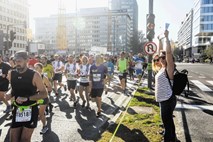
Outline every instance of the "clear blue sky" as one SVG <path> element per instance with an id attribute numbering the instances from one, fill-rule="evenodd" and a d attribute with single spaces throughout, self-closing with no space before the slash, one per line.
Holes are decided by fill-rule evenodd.
<path id="1" fill-rule="evenodd" d="M 155 22 L 155 33 L 156 33 L 155 37 L 161 33 L 163 32 L 165 23 L 170 23 L 170 28 L 169 26 L 170 33 L 170 37 L 174 40 L 178 39 L 177 38 L 177 33 L 182 21 L 184 20 L 186 13 L 188 13 L 193 7 L 194 0 L 153 0 L 154 2 L 154 10 L 153 10 L 156 17 Z M 58 0 L 29 0 L 30 6 L 30 27 L 33 28 L 34 26 L 33 18 L 38 17 L 43 17 L 58 13 Z M 138 4 L 138 17 L 139 23 L 138 25 L 140 30 L 146 31 L 146 14 L 148 14 L 148 6 L 149 0 L 137 0 Z M 94 7 L 100 7 L 107 6 L 108 4 L 107 0 L 77 0 L 78 4 L 79 8 Z M 64 0 L 67 7 L 67 12 L 69 12 L 75 10 L 75 2 L 76 0 Z"/>

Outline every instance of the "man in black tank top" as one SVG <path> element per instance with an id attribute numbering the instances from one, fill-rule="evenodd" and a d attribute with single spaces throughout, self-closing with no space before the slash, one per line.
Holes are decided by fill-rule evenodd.
<path id="1" fill-rule="evenodd" d="M 25 141 L 31 141 L 31 137 L 33 132 L 37 125 L 38 117 L 38 113 L 37 100 L 42 99 L 47 97 L 47 92 L 43 83 L 42 80 L 41 76 L 36 72 L 28 68 L 27 69 L 28 56 L 27 52 L 23 51 L 20 51 L 16 53 L 14 57 L 16 65 L 16 69 L 13 70 L 8 73 L 8 78 L 11 84 L 11 88 L 6 94 L 6 100 L 10 99 L 14 96 L 14 100 L 13 104 L 14 106 L 12 122 L 10 132 L 10 141 L 16 142 Z M 35 93 L 38 91 L 39 89 L 39 93 Z"/>

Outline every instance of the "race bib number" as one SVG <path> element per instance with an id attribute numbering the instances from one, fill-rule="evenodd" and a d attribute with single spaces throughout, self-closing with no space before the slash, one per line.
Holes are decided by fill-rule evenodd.
<path id="1" fill-rule="evenodd" d="M 118 73 L 118 76 L 123 76 L 123 73 Z"/>
<path id="2" fill-rule="evenodd" d="M 75 75 L 70 73 L 67 74 L 67 79 L 70 80 L 76 80 Z"/>
<path id="3" fill-rule="evenodd" d="M 20 108 L 17 108 L 16 114 L 16 118 L 15 121 L 18 122 L 29 122 L 31 119 L 32 115 L 32 111 L 31 107 L 29 107 L 24 109 Z"/>
<path id="4" fill-rule="evenodd" d="M 2 69 L 0 69 L 0 76 L 2 76 Z"/>
<path id="5" fill-rule="evenodd" d="M 111 72 L 112 68 L 111 70 L 111 67 L 108 67 L 108 72 Z"/>
<path id="6" fill-rule="evenodd" d="M 81 77 L 80 80 L 80 82 L 89 82 L 89 81 L 88 77 Z"/>
<path id="7" fill-rule="evenodd" d="M 101 74 L 93 74 L 93 80 L 94 82 L 98 82 L 101 81 Z"/>

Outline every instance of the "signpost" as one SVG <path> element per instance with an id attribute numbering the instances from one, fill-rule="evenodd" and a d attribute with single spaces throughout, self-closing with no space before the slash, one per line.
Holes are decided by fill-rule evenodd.
<path id="1" fill-rule="evenodd" d="M 146 54 L 150 55 L 154 55 L 152 54 L 156 53 L 157 49 L 157 45 L 153 42 L 147 42 L 144 46 L 144 50 Z"/>

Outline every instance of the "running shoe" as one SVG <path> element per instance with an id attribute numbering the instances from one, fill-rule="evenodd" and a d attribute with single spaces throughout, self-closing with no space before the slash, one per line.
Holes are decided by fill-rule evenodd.
<path id="1" fill-rule="evenodd" d="M 68 86 L 64 85 L 64 91 L 67 91 L 67 87 Z"/>
<path id="2" fill-rule="evenodd" d="M 47 126 L 44 126 L 41 131 L 40 134 L 44 134 L 49 130 Z"/>
<path id="3" fill-rule="evenodd" d="M 9 113 L 11 110 L 11 108 L 9 104 L 6 108 L 7 109 L 3 112 L 5 113 Z"/>
<path id="4" fill-rule="evenodd" d="M 86 101 L 83 101 L 82 106 L 83 109 L 85 106 Z"/>

